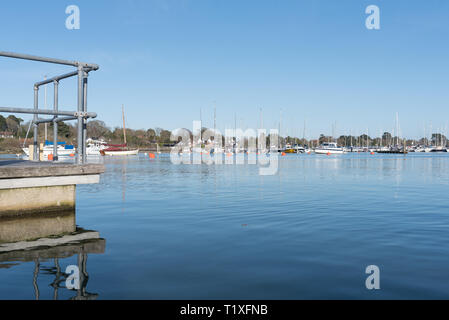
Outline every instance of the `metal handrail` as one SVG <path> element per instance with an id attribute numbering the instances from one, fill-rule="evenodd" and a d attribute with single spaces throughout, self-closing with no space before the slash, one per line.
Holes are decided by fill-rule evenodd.
<path id="1" fill-rule="evenodd" d="M 27 133 L 27 137 L 32 124 L 34 124 L 34 151 L 33 161 L 39 161 L 39 153 L 37 141 L 38 129 L 38 125 L 42 123 L 54 123 L 54 147 L 53 151 L 54 155 L 54 161 L 58 160 L 57 151 L 58 122 L 77 120 L 78 131 L 77 129 L 78 157 L 77 162 L 81 164 L 86 162 L 87 118 L 96 118 L 98 114 L 87 112 L 87 80 L 89 72 L 98 70 L 99 66 L 95 64 L 36 56 L 32 55 L 0 51 L 0 56 L 12 58 L 36 61 L 57 64 L 72 66 L 78 69 L 72 72 L 57 76 L 35 83 L 33 87 L 34 91 L 34 109 L 20 108 L 0 107 L 0 112 L 33 114 L 34 116 Z M 58 100 L 58 95 L 59 81 L 74 76 L 78 76 L 78 106 L 77 111 L 59 111 Z M 38 96 L 40 86 L 45 85 L 50 83 L 54 83 L 54 106 L 53 110 L 47 110 L 39 109 Z M 53 115 L 53 119 L 39 119 L 38 114 L 45 115 Z"/>

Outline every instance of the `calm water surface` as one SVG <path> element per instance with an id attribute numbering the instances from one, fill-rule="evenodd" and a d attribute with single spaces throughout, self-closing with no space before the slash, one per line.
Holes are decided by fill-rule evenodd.
<path id="1" fill-rule="evenodd" d="M 78 186 L 77 191 L 77 224 L 86 229 L 97 230 L 106 241 L 104 254 L 88 254 L 86 268 L 89 277 L 84 290 L 99 299 L 328 299 L 449 298 L 449 156 L 441 154 L 381 155 L 351 154 L 339 156 L 289 155 L 280 159 L 279 174 L 274 176 L 259 176 L 256 165 L 172 165 L 168 154 L 152 160 L 142 154 L 136 158 L 103 158 L 107 170 L 98 185 Z M 35 299 L 37 284 L 40 299 L 54 299 L 55 263 L 51 256 L 38 262 L 16 262 L 0 263 L 0 299 Z M 368 291 L 365 287 L 365 267 L 375 264 L 381 269 L 381 291 Z M 77 262 L 77 255 L 58 260 L 61 270 Z M 77 294 L 59 285 L 58 299 L 69 299 Z"/>

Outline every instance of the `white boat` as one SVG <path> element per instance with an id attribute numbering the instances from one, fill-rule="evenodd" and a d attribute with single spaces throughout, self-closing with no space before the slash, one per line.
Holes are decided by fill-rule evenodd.
<path id="1" fill-rule="evenodd" d="M 296 143 L 293 147 L 293 148 L 296 152 L 297 153 L 305 153 L 306 151 L 305 147 L 297 144 Z"/>
<path id="2" fill-rule="evenodd" d="M 436 147 L 432 150 L 429 152 L 449 152 L 446 150 L 448 149 L 442 146 L 438 146 Z"/>
<path id="3" fill-rule="evenodd" d="M 415 148 L 415 152 L 425 152 L 425 147 L 423 146 L 418 146 Z"/>
<path id="4" fill-rule="evenodd" d="M 86 154 L 89 156 L 97 156 L 101 155 L 100 151 L 106 149 L 107 149 L 107 143 L 103 140 L 97 140 L 89 139 L 85 142 L 87 142 L 86 150 Z"/>
<path id="5" fill-rule="evenodd" d="M 100 151 L 102 155 L 109 156 L 125 156 L 136 155 L 140 152 L 139 151 L 138 149 L 132 150 L 109 150 L 109 151 L 106 149 Z"/>
<path id="6" fill-rule="evenodd" d="M 74 157 L 76 153 L 76 149 L 74 146 L 63 143 L 59 144 L 58 143 L 57 149 L 58 157 Z M 54 149 L 52 144 L 48 142 L 44 145 L 43 150 L 43 154 L 44 160 L 47 160 L 49 155 L 53 155 Z M 29 156 L 29 148 L 21 148 L 26 155 L 28 158 Z"/>
<path id="7" fill-rule="evenodd" d="M 321 145 L 321 146 L 316 148 L 315 151 L 316 154 L 341 154 L 345 153 L 344 148 L 340 147 L 338 147 L 337 143 L 333 142 L 326 142 Z"/>

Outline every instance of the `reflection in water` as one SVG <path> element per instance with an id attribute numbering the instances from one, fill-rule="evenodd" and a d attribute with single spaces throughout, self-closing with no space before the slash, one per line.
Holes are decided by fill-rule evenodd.
<path id="1" fill-rule="evenodd" d="M 70 275 L 64 272 L 60 265 L 60 259 L 67 259 L 76 255 L 77 257 L 77 266 L 79 270 L 79 289 L 75 290 L 77 294 L 69 299 L 74 300 L 90 300 L 99 298 L 97 293 L 88 293 L 87 288 L 89 277 L 87 270 L 87 262 L 88 254 L 103 254 L 105 250 L 105 240 L 100 238 L 98 232 L 92 231 L 78 230 L 77 232 L 60 238 L 50 239 L 45 239 L 48 246 L 41 247 L 42 239 L 35 241 L 26 242 L 26 247 L 21 250 L 16 250 L 18 245 L 13 243 L 0 245 L 0 268 L 10 268 L 20 265 L 16 262 L 34 262 L 34 267 L 32 281 L 35 299 L 38 300 L 41 298 L 41 292 L 38 283 L 39 275 L 47 275 L 54 276 L 54 280 L 49 285 L 53 290 L 52 296 L 54 300 L 58 300 L 59 290 L 63 289 L 68 290 L 66 287 L 66 280 Z M 53 261 L 53 266 L 50 267 L 41 265 L 41 262 Z M 19 245 L 24 245 L 24 242 Z"/>
<path id="2" fill-rule="evenodd" d="M 79 250 L 74 254 L 69 263 L 56 255 L 48 255 L 52 260 L 33 259 L 27 264 L 16 265 L 19 259 L 10 259 L 0 264 L 0 279 L 0 298 L 5 299 L 16 298 L 62 299 L 87 297 L 89 291 L 99 293 L 102 299 L 372 299 L 373 293 L 365 289 L 365 269 L 368 264 L 376 264 L 384 271 L 383 284 L 389 289 L 376 292 L 376 299 L 440 299 L 448 296 L 449 291 L 445 281 L 448 277 L 449 216 L 448 211 L 449 155 L 388 155 L 348 154 L 338 156 L 290 155 L 280 158 L 278 175 L 274 176 L 258 176 L 258 165 L 173 165 L 168 155 L 162 155 L 152 161 L 147 157 L 105 158 L 107 169 L 98 185 L 82 185 L 77 190 L 79 223 L 101 229 L 108 239 L 108 254 L 100 257 L 89 255 L 87 268 L 81 267 L 82 284 L 79 292 L 64 290 L 66 265 L 78 264 Z M 36 265 L 35 284 L 33 288 L 33 270 Z M 126 187 L 126 207 L 123 202 Z"/>

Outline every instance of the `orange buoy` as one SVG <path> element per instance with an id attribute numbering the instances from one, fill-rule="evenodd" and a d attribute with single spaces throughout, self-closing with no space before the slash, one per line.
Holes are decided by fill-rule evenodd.
<path id="1" fill-rule="evenodd" d="M 75 157 L 75 154 L 70 154 L 70 157 Z"/>
<path id="2" fill-rule="evenodd" d="M 151 153 L 149 153 L 149 156 L 151 159 L 155 159 L 155 154 Z"/>
<path id="3" fill-rule="evenodd" d="M 330 156 L 332 154 L 329 152 L 328 151 L 327 156 Z"/>
<path id="4" fill-rule="evenodd" d="M 308 152 L 308 155 L 312 154 L 310 153 L 312 152 Z"/>
<path id="5" fill-rule="evenodd" d="M 227 155 L 228 157 L 232 157 L 234 155 L 232 153 L 228 153 Z"/>
<path id="6" fill-rule="evenodd" d="M 371 151 L 371 155 L 374 155 L 376 153 L 372 152 Z"/>
<path id="7" fill-rule="evenodd" d="M 286 156 L 286 153 L 285 152 L 281 152 L 283 153 L 280 155 L 285 156 Z"/>
<path id="8" fill-rule="evenodd" d="M 48 154 L 48 159 L 49 161 L 53 161 L 54 157 L 53 159 L 53 154 Z"/>

